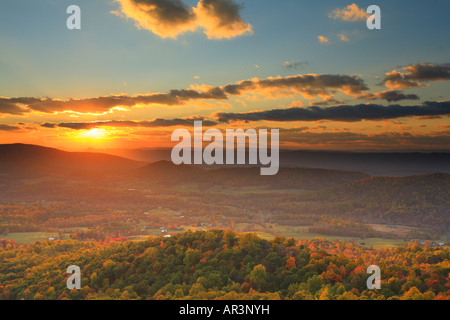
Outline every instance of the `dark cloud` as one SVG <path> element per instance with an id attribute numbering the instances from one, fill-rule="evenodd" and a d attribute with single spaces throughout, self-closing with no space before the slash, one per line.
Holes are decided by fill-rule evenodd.
<path id="1" fill-rule="evenodd" d="M 217 125 L 218 123 L 214 121 L 208 120 L 203 117 L 189 117 L 191 118 L 186 118 L 164 119 L 160 118 L 149 121 L 109 121 L 87 122 L 59 123 L 60 124 L 45 123 L 40 126 L 47 128 L 57 128 L 57 127 L 73 129 L 74 130 L 89 130 L 94 128 L 105 127 L 134 127 L 157 128 L 162 127 L 185 126 L 193 126 L 194 121 L 202 121 L 204 127 L 208 127 Z"/>
<path id="2" fill-rule="evenodd" d="M 4 124 L 0 124 L 0 131 L 16 131 L 21 129 L 21 128 L 17 126 L 13 126 Z"/>
<path id="3" fill-rule="evenodd" d="M 240 17 L 239 13 L 241 6 L 233 1 L 225 0 L 201 0 L 198 4 L 210 10 L 213 16 L 217 17 L 218 23 L 223 26 L 230 25 L 237 22 L 242 22 L 242 18 Z"/>
<path id="4" fill-rule="evenodd" d="M 141 7 L 146 12 L 155 16 L 157 20 L 162 22 L 166 24 L 181 24 L 186 23 L 194 19 L 194 15 L 191 8 L 179 0 L 132 0 L 136 5 Z"/>
<path id="5" fill-rule="evenodd" d="M 228 123 L 238 121 L 252 122 L 257 121 L 272 121 L 281 122 L 304 121 L 314 121 L 325 120 L 345 122 L 355 122 L 365 120 L 382 120 L 416 116 L 439 116 L 450 115 L 450 101 L 444 101 L 442 102 L 426 102 L 420 106 L 407 106 L 393 105 L 385 106 L 373 104 L 350 105 L 346 105 L 323 108 L 317 107 L 299 108 L 277 109 L 263 111 L 244 113 L 217 113 L 216 116 L 219 122 Z"/>
<path id="6" fill-rule="evenodd" d="M 287 61 L 283 63 L 283 66 L 287 68 L 289 70 L 296 70 L 307 65 L 309 65 L 309 62 L 307 61 L 291 62 Z"/>
<path id="7" fill-rule="evenodd" d="M 20 106 L 20 102 L 17 102 L 17 99 L 29 99 L 27 98 L 19 98 L 15 99 L 5 98 L 0 98 L 0 114 L 21 115 L 23 115 L 31 111 L 25 108 Z"/>
<path id="8" fill-rule="evenodd" d="M 136 26 L 150 31 L 159 36 L 164 38 L 171 37 L 175 38 L 178 35 L 187 31 L 192 31 L 196 28 L 195 21 L 195 15 L 193 12 L 192 8 L 186 5 L 181 0 L 115 0 L 121 4 L 121 14 L 136 21 Z M 120 15 L 117 11 L 113 13 Z"/>
<path id="9" fill-rule="evenodd" d="M 371 94 L 366 94 L 358 97 L 358 99 L 376 100 L 380 99 L 381 100 L 386 100 L 389 102 L 395 102 L 403 100 L 419 100 L 420 98 L 418 95 L 414 94 L 406 94 L 401 91 L 395 90 L 386 90 L 388 91 L 384 91 Z"/>
<path id="10" fill-rule="evenodd" d="M 332 98 L 331 99 L 327 99 L 322 101 L 314 102 L 310 103 L 312 107 L 313 106 L 328 106 L 333 104 L 335 105 L 344 103 L 342 102 L 344 101 Z"/>
<path id="11" fill-rule="evenodd" d="M 450 64 L 446 63 L 442 64 L 424 63 L 413 64 L 403 68 L 401 72 L 395 70 L 387 74 L 383 82 L 386 86 L 392 89 L 404 89 L 416 87 L 422 87 L 425 85 L 421 82 L 438 81 L 445 81 L 450 80 Z"/>
<path id="12" fill-rule="evenodd" d="M 407 132 L 387 132 L 375 134 L 366 134 L 351 132 L 326 132 L 322 133 L 310 132 L 284 132 L 280 131 L 280 140 L 286 142 L 290 143 L 326 146 L 338 146 L 343 145 L 352 146 L 356 143 L 361 146 L 366 145 L 371 148 L 391 148 L 395 147 L 398 150 L 401 146 L 409 148 L 412 147 L 431 147 L 435 148 L 440 147 L 447 147 L 450 143 L 450 131 L 436 132 L 428 134 L 414 134 Z"/>
<path id="13" fill-rule="evenodd" d="M 404 76 L 410 79 L 421 81 L 443 81 L 450 80 L 450 64 L 447 63 L 443 64 L 422 63 L 414 65 L 411 65 L 403 69 L 408 73 Z"/>
<path id="14" fill-rule="evenodd" d="M 330 90 L 339 90 L 346 94 L 351 95 L 359 94 L 369 89 L 362 79 L 355 76 L 322 74 L 324 75 L 310 74 L 285 77 L 280 77 L 264 79 L 256 79 L 243 81 L 223 87 L 224 91 L 229 94 L 235 95 L 239 95 L 246 92 L 264 93 L 264 90 L 282 91 L 287 89 L 291 93 L 301 93 L 309 95 L 330 95 Z"/>
<path id="15" fill-rule="evenodd" d="M 55 128 L 59 125 L 56 124 L 50 123 L 45 123 L 40 125 L 42 126 L 40 127 L 49 128 Z"/>

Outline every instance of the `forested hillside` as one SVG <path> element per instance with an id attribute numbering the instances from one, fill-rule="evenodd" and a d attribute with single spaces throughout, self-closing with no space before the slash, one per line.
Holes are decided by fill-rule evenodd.
<path id="1" fill-rule="evenodd" d="M 311 211 L 318 211 L 348 218 L 360 218 L 360 221 L 374 221 L 395 224 L 403 224 L 419 226 L 425 226 L 447 230 L 450 226 L 450 175 L 438 173 L 428 175 L 404 177 L 374 177 L 316 192 L 302 195 L 298 197 L 299 202 L 314 203 L 310 205 Z"/>
<path id="2" fill-rule="evenodd" d="M 320 239 L 298 241 L 279 237 L 271 241 L 263 240 L 251 233 L 239 236 L 230 231 L 212 231 L 208 232 L 185 233 L 172 238 L 154 238 L 141 242 L 130 242 L 102 245 L 97 242 L 61 241 L 52 241 L 37 242 L 32 245 L 18 246 L 9 241 L 2 241 L 0 251 L 0 299 L 274 299 L 319 300 L 332 299 L 343 300 L 366 299 L 450 299 L 450 248 L 437 248 L 412 244 L 406 248 L 367 250 L 350 243 Z M 67 267 L 73 264 L 81 267 L 82 289 L 70 291 L 66 288 Z M 367 267 L 374 264 L 382 269 L 382 289 L 373 291 L 367 289 Z"/>

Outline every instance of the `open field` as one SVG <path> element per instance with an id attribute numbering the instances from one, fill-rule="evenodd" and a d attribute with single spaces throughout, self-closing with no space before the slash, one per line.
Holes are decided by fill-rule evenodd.
<path id="1" fill-rule="evenodd" d="M 355 244 L 369 248 L 377 249 L 382 248 L 393 248 L 399 246 L 406 246 L 408 243 L 406 238 L 407 233 L 415 228 L 398 225 L 390 225 L 372 224 L 370 225 L 374 230 L 399 234 L 404 235 L 404 239 L 367 238 L 365 239 L 354 237 L 324 235 L 319 233 L 309 232 L 310 226 L 292 226 L 261 222 L 257 223 L 241 222 L 232 225 L 231 229 L 237 233 L 241 234 L 248 233 L 256 233 L 260 238 L 271 241 L 278 236 L 283 236 L 287 238 L 302 239 L 310 239 L 319 238 L 349 242 L 353 241 Z M 142 232 L 138 234 L 126 237 L 131 241 L 142 241 L 150 237 L 160 236 L 169 234 L 174 235 L 188 231 L 208 231 L 217 228 L 221 228 L 217 224 L 201 223 L 194 224 L 189 220 L 185 220 L 183 224 L 179 224 L 179 230 L 169 230 L 165 228 L 173 221 L 178 221 L 182 217 L 183 212 L 160 207 L 142 212 L 143 216 L 164 218 L 165 222 L 161 223 L 160 228 L 154 226 L 150 228 L 146 228 L 146 224 L 140 221 L 137 225 Z M 20 244 L 28 244 L 38 241 L 42 241 L 58 235 L 58 231 L 53 232 L 37 232 L 9 233 L 5 235 L 0 235 L 0 238 L 13 240 Z M 90 228 L 82 227 L 70 228 L 71 232 L 77 230 L 87 230 Z M 70 233 L 65 233 L 63 239 L 70 239 Z M 255 188 L 248 188 L 253 190 L 253 192 L 264 192 Z"/>
<path id="2" fill-rule="evenodd" d="M 346 242 L 354 241 L 358 245 L 362 245 L 369 248 L 379 249 L 380 248 L 392 248 L 400 246 L 405 246 L 409 243 L 406 240 L 396 239 L 368 238 L 364 239 L 353 237 L 334 236 L 324 235 L 317 233 L 312 233 L 308 231 L 309 226 L 292 227 L 290 226 L 282 226 L 274 224 L 268 224 L 264 227 L 259 225 L 252 225 L 244 223 L 236 224 L 235 232 L 241 233 L 254 232 L 260 237 L 266 240 L 272 240 L 277 236 L 283 236 L 287 238 L 304 239 L 308 239 L 321 238 L 331 240 L 331 241 L 338 240 Z"/>
<path id="3" fill-rule="evenodd" d="M 57 236 L 57 233 L 43 232 L 25 232 L 21 233 L 10 233 L 6 235 L 0 235 L 0 238 L 3 239 L 13 240 L 20 244 L 29 244 L 33 243 L 37 241 L 41 241 L 48 240 L 48 238 L 53 236 Z M 64 239 L 68 239 L 68 236 L 65 235 Z"/>

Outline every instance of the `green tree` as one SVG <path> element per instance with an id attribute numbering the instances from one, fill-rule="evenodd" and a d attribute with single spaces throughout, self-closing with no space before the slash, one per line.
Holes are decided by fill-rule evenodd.
<path id="1" fill-rule="evenodd" d="M 250 281 L 254 287 L 260 291 L 260 292 L 263 291 L 267 284 L 267 275 L 266 268 L 262 265 L 259 265 L 255 266 L 250 274 Z"/>

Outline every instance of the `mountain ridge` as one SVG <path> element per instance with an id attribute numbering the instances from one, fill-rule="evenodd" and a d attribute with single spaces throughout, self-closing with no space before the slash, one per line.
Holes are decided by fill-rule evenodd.
<path id="1" fill-rule="evenodd" d="M 144 164 L 137 161 L 107 154 L 98 153 L 72 152 L 36 145 L 16 143 L 14 144 L 0 144 L 0 175 L 4 176 L 35 177 L 50 175 L 49 176 L 73 173 L 86 174 L 112 172 L 135 168 L 144 165 Z"/>

